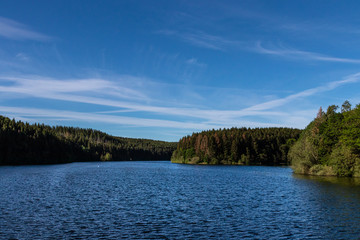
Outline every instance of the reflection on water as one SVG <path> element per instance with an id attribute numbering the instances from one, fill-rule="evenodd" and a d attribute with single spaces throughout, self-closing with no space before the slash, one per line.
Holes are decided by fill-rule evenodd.
<path id="1" fill-rule="evenodd" d="M 218 166 L 196 166 L 173 164 L 166 162 L 110 162 L 106 163 L 76 163 L 60 165 L 12 167 L 0 167 L 0 239 L 119 239 L 123 238 L 140 239 L 277 239 L 358 239 L 360 235 L 360 188 L 358 179 L 311 177 L 292 174 L 291 169 L 278 167 Z"/>
<path id="2" fill-rule="evenodd" d="M 294 177 L 298 179 L 308 180 L 320 182 L 338 184 L 343 186 L 356 187 L 356 186 L 360 187 L 360 178 L 356 178 L 340 177 L 336 177 L 318 176 L 310 176 L 298 174 L 293 174 Z"/>
<path id="3" fill-rule="evenodd" d="M 359 213 L 360 201 L 360 179 L 350 178 L 325 177 L 315 176 L 307 176 L 294 174 L 294 179 L 297 179 L 302 182 L 303 186 L 306 186 L 306 191 L 304 191 L 303 198 L 304 203 L 309 204 L 309 208 L 317 214 L 313 217 L 317 218 L 319 223 L 331 231 L 332 234 L 331 239 L 359 239 L 360 235 L 360 217 Z"/>

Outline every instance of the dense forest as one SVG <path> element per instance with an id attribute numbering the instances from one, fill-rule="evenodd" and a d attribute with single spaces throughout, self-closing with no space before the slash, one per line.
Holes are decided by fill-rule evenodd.
<path id="1" fill-rule="evenodd" d="M 180 163 L 201 164 L 227 164 L 250 165 L 290 165 L 287 156 L 289 148 L 298 138 L 301 132 L 299 129 L 281 128 L 258 128 L 254 129 L 244 128 L 232 128 L 230 129 L 225 129 L 206 131 L 199 133 L 195 133 L 191 136 L 186 136 L 179 141 L 178 145 L 171 158 L 172 162 Z"/>
<path id="2" fill-rule="evenodd" d="M 153 140 L 115 137 L 96 130 L 57 126 L 58 127 L 52 127 L 42 124 L 31 124 L 13 120 L 6 117 L 0 116 L 0 165 L 38 164 L 65 163 L 79 161 L 106 161 L 145 160 L 169 160 L 172 153 L 176 148 L 177 143 L 173 143 Z"/>
<path id="3" fill-rule="evenodd" d="M 292 162 L 292 167 L 295 173 L 315 175 L 327 175 L 356 177 L 360 177 L 360 104 L 351 110 L 351 104 L 346 100 L 338 112 L 339 107 L 335 105 L 329 106 L 326 113 L 320 108 L 316 118 L 308 125 L 301 135 L 299 139 L 291 148 L 289 152 L 289 157 Z"/>

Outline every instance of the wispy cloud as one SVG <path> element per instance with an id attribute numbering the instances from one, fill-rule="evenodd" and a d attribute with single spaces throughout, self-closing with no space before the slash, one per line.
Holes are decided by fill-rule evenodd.
<path id="1" fill-rule="evenodd" d="M 69 93 L 82 93 L 89 94 L 93 93 L 111 95 L 126 99 L 136 99 L 147 100 L 148 98 L 143 93 L 127 87 L 124 87 L 111 81 L 97 78 L 73 79 L 55 79 L 38 76 L 16 77 L 12 77 L 0 76 L 0 82 L 3 81 L 12 82 L 13 84 L 9 86 L 0 86 L 0 91 L 24 94 L 28 94 L 34 97 L 54 98 L 58 95 Z M 65 96 L 62 100 L 66 100 Z"/>
<path id="2" fill-rule="evenodd" d="M 281 45 L 277 46 L 265 47 L 261 41 L 257 41 L 254 47 L 251 47 L 250 42 L 239 41 L 233 40 L 229 40 L 223 37 L 218 36 L 205 33 L 201 31 L 186 32 L 182 33 L 177 31 L 163 30 L 156 33 L 171 36 L 175 36 L 184 41 L 192 45 L 204 48 L 223 51 L 230 49 L 235 49 L 239 50 L 255 52 L 261 54 L 271 55 L 278 56 L 291 59 L 302 60 L 306 60 L 326 62 L 349 63 L 356 64 L 360 64 L 360 59 L 345 58 L 337 57 L 330 56 L 314 52 L 304 51 L 293 48 L 286 47 Z M 196 65 L 197 61 L 194 57 L 186 62 L 189 64 L 192 63 Z"/>
<path id="3" fill-rule="evenodd" d="M 264 54 L 273 55 L 290 58 L 302 60 L 306 60 L 321 61 L 329 62 L 350 63 L 360 64 L 360 59 L 341 58 L 323 55 L 318 53 L 303 51 L 291 48 L 287 48 L 283 46 L 275 47 L 264 47 L 261 42 L 257 42 L 253 50 L 254 51 L 258 53 Z"/>
<path id="4" fill-rule="evenodd" d="M 30 58 L 27 54 L 23 53 L 19 52 L 21 53 L 16 54 L 16 58 L 22 61 L 26 62 L 30 61 Z"/>
<path id="5" fill-rule="evenodd" d="M 191 58 L 187 60 L 186 61 L 187 64 L 199 67 L 205 67 L 208 66 L 204 63 L 199 62 L 198 59 L 194 58 Z"/>
<path id="6" fill-rule="evenodd" d="M 12 97 L 33 97 L 63 101 L 83 103 L 91 105 L 106 106 L 115 109 L 96 113 L 41 109 L 37 108 L 23 108 L 4 106 L 0 107 L 0 112 L 14 114 L 21 117 L 52 117 L 78 121 L 87 121 L 148 127 L 157 127 L 187 129 L 202 129 L 237 126 L 259 127 L 274 126 L 302 127 L 309 119 L 313 111 L 308 111 L 304 118 L 304 112 L 294 111 L 287 111 L 280 107 L 290 104 L 294 101 L 311 97 L 323 92 L 330 91 L 347 84 L 358 83 L 360 79 L 360 73 L 356 73 L 337 81 L 333 81 L 323 85 L 273 100 L 254 105 L 246 108 L 230 110 L 206 109 L 192 106 L 186 107 L 181 107 L 177 103 L 167 108 L 165 103 L 168 99 L 162 99 L 163 105 L 152 105 L 143 89 L 126 87 L 120 85 L 119 83 L 103 79 L 55 79 L 40 77 L 24 77 L 20 78 L 0 77 L 0 93 L 11 93 Z M 140 112 L 152 117 L 129 117 L 128 113 L 140 113 Z M 175 116 L 175 120 L 168 120 Z M 248 119 L 263 119 L 261 120 L 250 120 Z"/>
<path id="7" fill-rule="evenodd" d="M 214 50 L 220 50 L 224 51 L 230 47 L 238 46 L 242 44 L 242 43 L 243 42 L 230 40 L 219 36 L 206 33 L 202 31 L 181 32 L 169 30 L 161 30 L 156 33 L 161 34 L 169 36 L 173 36 L 178 38 L 183 41 L 195 46 L 201 47 L 202 48 L 206 48 Z"/>
<path id="8" fill-rule="evenodd" d="M 293 22 L 295 21 L 291 22 L 278 21 L 276 25 L 277 29 L 293 32 L 302 34 L 303 37 L 307 37 L 314 38 L 314 36 L 321 38 L 327 38 L 332 37 L 336 34 L 340 34 L 341 36 L 349 34 L 357 38 L 360 33 L 359 29 L 355 22 L 342 22 L 342 23 L 337 20 L 333 22 L 329 22 L 335 19 L 323 19 L 319 22 L 311 21 Z"/>
<path id="9" fill-rule="evenodd" d="M 290 95 L 284 98 L 282 98 L 270 101 L 255 105 L 245 109 L 246 110 L 254 110 L 252 111 L 267 110 L 272 109 L 289 103 L 297 99 L 308 97 L 312 96 L 318 93 L 329 91 L 336 89 L 336 88 L 346 84 L 355 83 L 360 81 L 360 73 L 356 73 L 348 76 L 341 80 L 335 81 L 330 82 L 325 85 L 314 88 L 308 89 L 295 94 Z"/>
<path id="10" fill-rule="evenodd" d="M 185 122 L 166 120 L 143 118 L 116 116 L 102 114 L 67 111 L 51 110 L 47 109 L 31 108 L 14 107 L 0 106 L 0 112 L 4 113 L 15 114 L 25 117 L 31 118 L 32 117 L 46 117 L 57 118 L 65 120 L 78 121 L 95 122 L 99 123 L 118 124 L 130 126 L 147 127 L 177 128 L 178 129 L 204 129 L 215 128 L 219 125 L 214 125 L 203 123 L 189 122 Z"/>
<path id="11" fill-rule="evenodd" d="M 52 39 L 52 38 L 46 35 L 32 30 L 27 26 L 23 24 L 7 18 L 0 17 L 0 36 L 6 38 L 17 40 L 26 40 L 43 41 L 47 41 Z"/>
<path id="12" fill-rule="evenodd" d="M 192 121 L 179 121 L 145 118 L 135 117 L 117 116 L 104 114 L 73 111 L 66 111 L 46 109 L 36 108 L 12 107 L 4 106 L 0 106 L 0 112 L 5 114 L 14 115 L 19 119 L 25 119 L 29 121 L 34 118 L 41 119 L 54 119 L 65 121 L 76 121 L 85 122 L 102 123 L 133 127 L 153 127 L 166 128 L 196 130 L 195 131 L 222 128 L 230 128 L 234 126 L 263 127 L 282 127 L 282 123 L 264 123 L 253 121 L 244 120 L 220 121 L 202 121 L 198 122 Z"/>
<path id="13" fill-rule="evenodd" d="M 194 107 L 189 107 L 185 108 L 176 106 L 172 107 L 157 106 L 145 104 L 148 100 L 147 95 L 135 89 L 124 87 L 107 80 L 99 79 L 55 80 L 50 78 L 38 77 L 32 77 L 23 78 L 1 77 L 0 80 L 6 81 L 6 85 L 0 85 L 0 92 L 19 94 L 22 97 L 26 96 L 64 101 L 74 102 L 120 108 L 122 112 L 125 108 L 127 111 L 146 112 L 163 115 L 182 116 L 214 121 L 215 119 L 219 121 L 234 117 L 240 117 L 250 115 L 276 115 L 279 113 L 273 112 L 264 112 L 260 113 L 252 111 L 239 111 L 211 110 L 201 109 Z M 140 104 L 136 102 L 132 100 L 140 100 Z M 104 97 L 94 97 L 99 95 Z"/>

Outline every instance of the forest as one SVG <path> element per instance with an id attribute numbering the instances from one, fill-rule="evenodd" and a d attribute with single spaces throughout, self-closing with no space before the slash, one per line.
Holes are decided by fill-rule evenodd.
<path id="1" fill-rule="evenodd" d="M 291 148 L 289 152 L 289 157 L 292 163 L 292 167 L 295 173 L 314 175 L 341 176 L 352 177 L 360 177 L 360 107 L 359 103 L 353 110 L 349 101 L 345 101 L 340 108 L 335 105 L 328 106 L 326 113 L 320 108 L 316 117 L 306 128 L 302 133 L 299 139 Z"/>
<path id="2" fill-rule="evenodd" d="M 91 129 L 85 129 L 59 126 L 53 127 L 42 124 L 30 124 L 0 116 L 0 165 L 42 164 L 64 163 L 84 161 L 114 161 L 149 160 L 169 160 L 173 151 L 176 149 L 177 143 L 142 139 L 137 139 L 117 137 L 111 136 L 102 132 Z"/>
<path id="3" fill-rule="evenodd" d="M 247 128 L 233 128 L 229 129 L 225 129 L 205 131 L 199 133 L 195 133 L 190 136 L 183 137 L 179 142 L 177 147 L 172 156 L 171 161 L 177 163 L 202 164 L 224 164 L 228 165 L 232 164 L 241 165 L 263 165 L 274 166 L 289 165 L 290 163 L 287 157 L 289 149 L 292 145 L 300 136 L 301 130 L 289 128 L 257 128 L 253 129 Z"/>
<path id="4" fill-rule="evenodd" d="M 201 164 L 252 165 L 283 166 L 291 165 L 295 173 L 317 175 L 360 177 L 360 104 L 353 109 L 349 102 L 345 101 L 341 108 L 335 105 L 328 106 L 326 113 L 320 108 L 316 118 L 303 130 L 288 128 L 235 128 L 203 131 L 182 138 L 178 143 L 141 139 L 115 137 L 96 130 L 59 126 L 53 127 L 42 124 L 30 124 L 0 116 L 0 165 L 44 164 L 78 162 L 83 161 L 120 161 L 143 160 L 170 160 L 175 163 Z"/>

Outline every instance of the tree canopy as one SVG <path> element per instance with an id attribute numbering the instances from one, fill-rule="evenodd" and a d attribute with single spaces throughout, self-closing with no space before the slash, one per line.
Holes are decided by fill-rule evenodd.
<path id="1" fill-rule="evenodd" d="M 258 128 L 254 129 L 246 128 L 233 128 L 227 129 L 213 130 L 195 133 L 190 136 L 183 137 L 179 142 L 176 150 L 173 154 L 171 160 L 178 163 L 205 164 L 227 164 L 250 165 L 289 165 L 287 155 L 289 148 L 300 135 L 301 130 L 288 128 Z"/>
<path id="2" fill-rule="evenodd" d="M 337 112 L 338 106 L 332 105 L 328 107 L 327 111 L 320 114 L 309 124 L 301 135 L 299 139 L 291 148 L 289 152 L 289 157 L 292 163 L 292 167 L 296 173 L 315 175 L 354 176 L 360 177 L 360 104 L 351 110 L 351 104 L 346 100 L 341 108 L 341 112 Z"/>
<path id="3" fill-rule="evenodd" d="M 172 153 L 176 148 L 177 143 L 159 141 L 144 139 L 137 139 L 117 137 L 111 136 L 102 132 L 91 129 L 83 129 L 79 128 L 58 126 L 52 127 L 42 124 L 31 124 L 13 120 L 0 115 L 0 165 L 35 164 L 64 163 L 78 161 L 102 161 L 157 160 L 169 160 Z"/>

